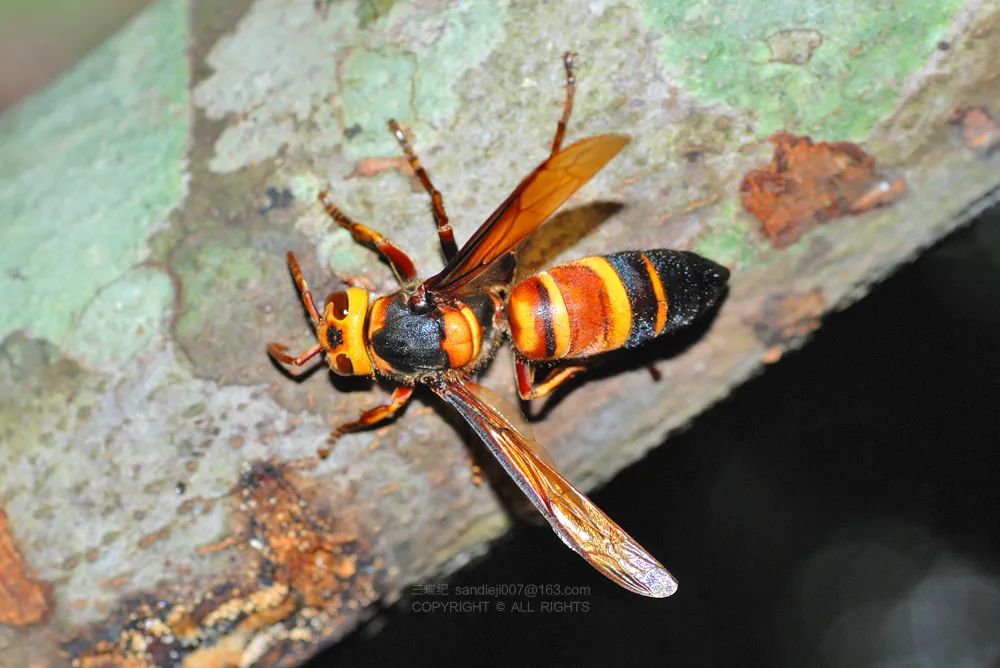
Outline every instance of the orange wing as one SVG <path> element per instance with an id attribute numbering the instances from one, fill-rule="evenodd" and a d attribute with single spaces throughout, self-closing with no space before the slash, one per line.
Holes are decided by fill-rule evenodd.
<path id="1" fill-rule="evenodd" d="M 567 199 L 610 161 L 629 141 L 628 136 L 608 134 L 587 138 L 579 141 L 546 160 L 521 182 L 513 192 L 483 224 L 440 273 L 428 279 L 424 284 L 426 290 L 439 293 L 454 292 L 479 276 L 495 262 L 523 241 Z"/>
<path id="2" fill-rule="evenodd" d="M 489 390 L 466 379 L 431 387 L 433 391 L 458 410 L 479 435 L 522 490 L 546 519 L 564 543 L 579 554 L 604 575 L 630 591 L 647 596 L 660 598 L 669 596 L 677 590 L 677 583 L 671 574 L 585 496 L 560 475 L 551 461 L 531 435 L 529 426 L 521 419 L 516 408 L 496 408 L 506 403 Z"/>

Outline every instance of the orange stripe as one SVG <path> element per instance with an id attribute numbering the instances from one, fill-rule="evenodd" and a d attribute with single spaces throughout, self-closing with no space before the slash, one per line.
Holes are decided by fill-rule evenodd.
<path id="1" fill-rule="evenodd" d="M 570 346 L 567 357 L 583 357 L 606 349 L 606 343 L 609 335 L 611 306 L 603 279 L 592 269 L 577 262 L 574 262 L 552 268 L 548 271 L 559 287 L 570 321 Z"/>
<path id="2" fill-rule="evenodd" d="M 602 257 L 588 257 L 580 260 L 575 263 L 589 268 L 599 276 L 603 284 L 609 300 L 610 310 L 606 315 L 610 320 L 610 326 L 603 350 L 612 350 L 622 347 L 628 338 L 632 322 L 632 311 L 626 290 L 618 274 L 607 260 Z"/>
<path id="3" fill-rule="evenodd" d="M 508 315 L 508 321 L 512 338 L 519 351 L 528 359 L 545 359 L 545 342 L 544 335 L 540 336 L 535 326 L 536 322 L 536 309 L 540 299 L 538 293 L 538 286 L 540 282 L 536 276 L 527 279 L 518 284 L 512 291 L 507 307 Z"/>
<path id="4" fill-rule="evenodd" d="M 641 253 L 642 258 L 657 300 L 657 311 L 655 327 L 655 333 L 657 336 L 662 333 L 666 323 L 666 319 L 668 308 L 667 300 L 661 280 L 657 272 L 645 253 Z"/>

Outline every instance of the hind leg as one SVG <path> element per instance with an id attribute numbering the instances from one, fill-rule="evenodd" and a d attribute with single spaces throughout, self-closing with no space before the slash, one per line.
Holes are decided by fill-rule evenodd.
<path id="1" fill-rule="evenodd" d="M 563 56 L 564 66 L 566 78 L 565 89 L 565 93 L 562 114 L 557 124 L 557 128 L 553 140 L 551 150 L 551 155 L 558 153 L 561 148 L 568 122 L 572 112 L 575 92 L 574 60 L 577 54 L 573 52 L 565 52 Z"/>
<path id="2" fill-rule="evenodd" d="M 434 186 L 429 175 L 425 170 L 403 131 L 395 120 L 389 120 L 389 129 L 400 145 L 411 167 L 431 199 L 432 209 L 437 228 L 440 243 L 446 262 L 451 260 L 456 254 L 458 249 L 454 237 L 454 233 L 445 210 L 441 193 Z"/>
<path id="3" fill-rule="evenodd" d="M 585 369 L 586 367 L 577 365 L 553 369 L 540 383 L 535 383 L 533 371 L 529 364 L 519 359 L 515 360 L 518 391 L 520 398 L 526 401 L 546 396 L 558 387 Z"/>

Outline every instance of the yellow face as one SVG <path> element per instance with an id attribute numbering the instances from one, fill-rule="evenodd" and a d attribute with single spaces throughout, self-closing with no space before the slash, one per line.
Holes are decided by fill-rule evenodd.
<path id="1" fill-rule="evenodd" d="M 369 296 L 366 290 L 352 287 L 345 291 L 332 293 L 327 299 L 324 311 L 324 321 L 317 329 L 317 336 L 325 351 L 330 368 L 337 374 L 346 376 L 357 375 L 361 376 L 372 375 L 372 366 L 363 337 L 365 318 L 368 310 Z"/>

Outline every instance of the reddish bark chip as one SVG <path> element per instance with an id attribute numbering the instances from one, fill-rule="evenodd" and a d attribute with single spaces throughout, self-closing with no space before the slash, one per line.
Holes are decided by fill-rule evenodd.
<path id="1" fill-rule="evenodd" d="M 406 157 L 367 157 L 357 161 L 353 170 L 347 178 L 366 178 L 373 177 L 386 171 L 396 171 L 409 179 L 412 192 L 423 192 L 423 187 Z"/>
<path id="2" fill-rule="evenodd" d="M 220 582 L 197 595 L 185 588 L 179 600 L 158 592 L 141 597 L 109 630 L 102 624 L 71 643 L 85 648 L 73 661 L 80 668 L 138 668 L 146 666 L 183 665 L 188 668 L 214 668 L 241 665 L 281 666 L 299 665 L 318 643 L 342 633 L 346 612 L 366 608 L 379 599 L 386 570 L 381 560 L 373 555 L 370 541 L 349 528 L 353 521 L 336 517 L 320 502 L 322 483 L 296 472 L 302 465 L 259 462 L 243 470 L 230 500 L 236 504 L 231 535 L 221 540 L 195 549 L 199 557 L 229 549 L 242 552 L 246 563 L 237 580 Z M 117 579 L 100 583 L 109 588 L 120 586 Z"/>
<path id="3" fill-rule="evenodd" d="M 891 182 L 875 171 L 875 160 L 856 145 L 846 142 L 829 143 L 825 142 L 814 143 L 809 137 L 799 137 L 786 133 L 776 133 L 769 139 L 775 147 L 771 165 L 748 173 L 741 184 L 741 196 L 744 208 L 762 221 L 764 231 L 776 248 L 784 247 L 799 239 L 803 233 L 819 224 L 847 214 L 856 214 L 893 202 L 905 191 L 905 182 L 901 177 Z"/>
<path id="4" fill-rule="evenodd" d="M 149 668 L 150 664 L 144 660 L 133 657 L 128 657 L 118 654 L 111 654 L 107 655 L 82 657 L 77 661 L 78 668 Z"/>
<path id="5" fill-rule="evenodd" d="M 759 313 L 746 321 L 752 328 L 757 338 L 766 348 L 761 361 L 767 364 L 777 362 L 783 355 L 786 349 L 803 341 L 819 327 L 821 318 L 828 306 L 825 296 L 821 290 L 817 289 L 806 293 L 792 293 L 772 296 L 766 299 Z"/>
<path id="6" fill-rule="evenodd" d="M 348 177 L 360 177 L 364 178 L 374 176 L 386 171 L 394 170 L 408 177 L 414 176 L 414 173 L 405 157 L 367 157 L 357 161 L 353 170 Z"/>
<path id="7" fill-rule="evenodd" d="M 989 154 L 1000 146 L 1000 126 L 984 107 L 958 108 L 950 119 L 953 124 L 959 126 L 961 136 L 966 147 L 985 156 Z"/>
<path id="8" fill-rule="evenodd" d="M 5 513 L 0 509 L 0 624 L 18 627 L 24 627 L 44 621 L 48 611 L 48 586 L 44 583 L 30 579 L 26 573 L 21 555 L 14 544 Z"/>

